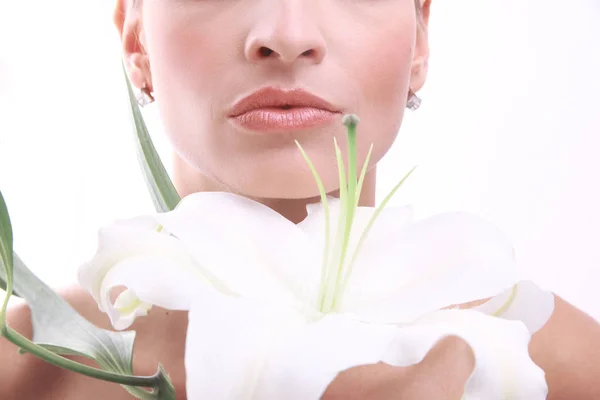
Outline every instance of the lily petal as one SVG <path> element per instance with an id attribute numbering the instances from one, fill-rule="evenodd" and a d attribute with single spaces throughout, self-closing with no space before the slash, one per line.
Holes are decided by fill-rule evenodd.
<path id="1" fill-rule="evenodd" d="M 530 281 L 523 281 L 499 295 L 494 297 L 487 302 L 472 309 L 483 313 L 511 320 L 518 320 L 523 322 L 532 335 L 542 328 L 550 318 L 554 310 L 555 302 L 555 297 L 553 293 L 548 291 L 543 290 Z"/>
<path id="2" fill-rule="evenodd" d="M 493 297 L 520 281 L 520 274 L 516 266 L 513 249 L 505 235 L 493 225 L 484 220 L 466 213 L 446 213 L 417 222 L 400 230 L 381 242 L 367 241 L 359 256 L 344 296 L 340 312 L 355 312 L 366 321 L 377 321 L 399 323 L 409 322 L 422 315 L 448 306 Z M 393 220 L 385 222 L 393 225 Z"/>
<path id="3" fill-rule="evenodd" d="M 383 209 L 372 225 L 367 237 L 369 242 L 379 242 L 385 240 L 405 227 L 412 221 L 414 213 L 413 207 L 408 205 L 400 207 L 387 207 Z M 325 240 L 325 213 L 324 208 L 321 203 L 316 203 L 307 205 L 308 217 L 297 225 L 315 243 L 322 244 Z M 348 257 L 352 257 L 354 251 L 363 233 L 368 226 L 376 210 L 374 207 L 357 207 L 354 216 L 352 228 L 348 247 L 349 251 Z M 333 246 L 337 232 L 337 225 L 341 210 L 341 203 L 338 198 L 328 197 L 329 216 L 330 226 L 330 242 Z M 323 248 L 319 246 L 319 251 Z"/>
<path id="4" fill-rule="evenodd" d="M 101 309 L 107 313 L 114 328 L 120 330 L 128 328 L 138 316 L 144 316 L 152 305 L 171 310 L 189 310 L 194 293 L 202 289 L 211 287 L 206 281 L 176 265 L 170 257 L 159 257 L 155 255 L 131 257 L 115 266 L 104 277 L 101 288 L 102 297 L 100 303 Z M 109 295 L 112 289 L 123 286 L 129 289 L 118 297 L 115 303 L 111 304 Z M 123 307 L 124 300 L 127 300 L 127 307 Z M 126 299 L 121 298 L 126 295 Z"/>
<path id="5" fill-rule="evenodd" d="M 222 288 L 206 271 L 202 271 L 194 262 L 183 245 L 176 239 L 164 231 L 159 232 L 157 222 L 151 217 L 141 217 L 128 220 L 120 220 L 100 230 L 98 251 L 92 259 L 80 267 L 78 272 L 80 284 L 92 294 L 100 309 L 108 314 L 115 329 L 125 329 L 139 316 L 146 315 L 152 304 L 171 309 L 188 309 L 189 304 L 187 299 L 198 285 L 212 286 Z M 128 289 L 120 295 L 115 304 L 111 304 L 110 295 L 112 289 L 123 286 Z"/>
<path id="6" fill-rule="evenodd" d="M 225 296 L 212 290 L 204 290 L 197 293 L 189 312 L 185 358 L 187 388 L 187 396 L 191 399 L 247 400 L 260 398 L 254 395 L 269 353 L 277 337 L 284 331 L 294 330 L 303 324 L 305 319 L 288 308 L 280 306 L 277 301 L 266 303 Z M 273 383 L 285 386 L 286 382 Z"/>
<path id="7" fill-rule="evenodd" d="M 282 399 L 293 400 L 318 399 L 340 372 L 356 366 L 381 362 L 397 366 L 409 366 L 419 363 L 440 339 L 450 335 L 461 337 L 473 348 L 476 360 L 476 367 L 465 388 L 467 398 L 492 400 L 509 398 L 519 400 L 541 400 L 546 398 L 547 388 L 543 371 L 529 358 L 528 347 L 530 335 L 522 323 L 488 316 L 470 310 L 455 310 L 432 314 L 409 326 L 400 327 L 382 324 L 365 324 L 348 315 L 328 314 L 315 321 L 300 326 L 288 325 L 274 334 L 267 332 L 272 325 L 272 319 L 258 320 L 265 332 L 256 327 L 251 320 L 244 321 L 242 317 L 235 317 L 239 324 L 232 325 L 230 331 L 234 333 L 234 351 L 244 354 L 246 361 L 250 356 L 246 353 L 260 349 L 260 362 L 256 363 L 257 371 L 252 374 L 251 385 L 238 387 L 239 392 L 230 392 L 224 397 L 221 391 L 217 397 L 211 389 L 212 398 L 231 399 L 244 388 L 254 393 L 252 400 Z M 214 368 L 226 368 L 217 350 L 228 346 L 224 343 L 220 344 L 218 335 L 212 334 L 218 339 L 207 344 L 215 362 L 211 373 L 217 374 Z M 255 337 L 248 343 L 245 326 L 254 327 L 250 330 Z M 228 380 L 226 387 L 238 384 L 234 381 Z M 197 354 L 197 360 L 207 360 L 204 352 L 201 359 Z M 195 393 L 208 393 L 199 387 Z M 206 384 L 218 386 L 208 378 Z M 235 365 L 243 361 L 236 357 Z M 227 357 L 231 356 L 227 349 Z"/>
<path id="8" fill-rule="evenodd" d="M 225 400 L 266 400 L 277 399 L 296 400 L 319 399 L 327 387 L 342 370 L 355 366 L 379 361 L 398 332 L 398 328 L 390 325 L 368 325 L 339 314 L 330 314 L 319 317 L 302 315 L 273 303 L 267 304 L 228 297 L 209 291 L 204 291 L 195 298 L 190 311 L 186 347 L 187 394 L 189 398 L 205 398 Z"/>
<path id="9" fill-rule="evenodd" d="M 379 324 L 365 324 L 349 316 L 340 314 L 327 314 L 317 321 L 303 326 L 296 330 L 280 336 L 274 345 L 257 386 L 255 400 L 281 399 L 294 400 L 320 399 L 327 388 L 340 372 L 356 366 L 376 363 L 384 359 L 387 350 L 399 331 L 396 326 Z"/>
<path id="10" fill-rule="evenodd" d="M 158 221 L 178 238 L 201 266 L 205 267 L 230 289 L 246 298 L 282 302 L 295 307 L 304 307 L 316 303 L 321 267 L 321 250 L 310 246 L 309 239 L 297 226 L 266 206 L 238 195 L 227 193 L 214 192 L 193 194 L 184 198 L 174 211 L 157 215 Z"/>
<path id="11" fill-rule="evenodd" d="M 384 361 L 392 365 L 407 366 L 420 362 L 434 345 L 445 336 L 451 335 L 460 337 L 470 345 L 474 353 L 476 362 L 474 371 L 465 387 L 465 398 L 493 400 L 509 399 L 518 400 L 545 400 L 548 392 L 544 371 L 534 363 L 530 357 L 528 348 L 531 336 L 524 324 L 519 321 L 511 321 L 488 316 L 479 312 L 470 310 L 446 310 L 433 313 L 420 319 L 410 326 L 403 329 L 387 351 L 388 356 Z"/>
<path id="12" fill-rule="evenodd" d="M 108 313 L 114 328 L 118 330 L 125 329 L 132 325 L 136 318 L 142 316 L 146 316 L 152 307 L 152 303 L 146 303 L 141 301 L 134 291 L 130 289 L 127 289 L 118 296 L 113 305 L 114 311 L 112 308 Z"/>

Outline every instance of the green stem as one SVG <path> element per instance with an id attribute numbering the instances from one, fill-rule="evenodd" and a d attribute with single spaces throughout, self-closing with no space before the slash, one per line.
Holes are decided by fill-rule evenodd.
<path id="1" fill-rule="evenodd" d="M 345 170 L 340 149 L 334 137 L 334 142 L 337 162 L 340 186 L 339 191 L 340 207 L 340 211 L 333 255 L 331 263 L 328 267 L 325 291 L 324 291 L 320 309 L 324 313 L 330 312 L 333 307 L 335 292 L 335 286 L 337 281 L 336 276 L 337 267 L 335 262 L 340 259 L 343 252 L 344 242 L 343 238 L 346 225 L 346 208 L 348 204 L 347 199 L 347 184 Z"/>
<path id="2" fill-rule="evenodd" d="M 27 352 L 40 358 L 56 366 L 94 378 L 119 384 L 128 386 L 157 387 L 160 379 L 158 375 L 149 377 L 127 376 L 102 370 L 84 365 L 61 356 L 35 344 L 6 325 L 3 317 L 3 334 L 7 339 Z"/>
<path id="3" fill-rule="evenodd" d="M 5 270 L 6 278 L 6 294 L 0 312 L 0 334 L 5 337 L 9 329 L 6 322 L 6 313 L 9 301 L 13 291 L 13 276 L 12 241 L 12 229 L 9 224 L 8 232 L 9 239 L 5 241 L 3 237 L 0 237 L 0 259 L 1 259 Z M 0 192 L 0 201 L 2 206 L 6 208 L 2 197 Z M 10 240 L 9 245 L 5 242 Z"/>
<path id="4" fill-rule="evenodd" d="M 373 149 L 373 145 L 372 143 L 370 147 L 362 169 L 361 174 L 359 178 L 358 183 L 356 190 L 355 207 L 358 207 L 364 181 L 369 164 Z"/>
<path id="5" fill-rule="evenodd" d="M 126 376 L 119 374 L 105 371 L 84 365 L 68 359 L 32 342 L 8 326 L 6 320 L 6 314 L 10 297 L 13 290 L 13 278 L 12 263 L 10 263 L 7 254 L 11 254 L 2 244 L 1 252 L 2 260 L 6 271 L 7 283 L 6 295 L 0 313 L 0 329 L 1 335 L 5 337 L 21 349 L 46 361 L 56 366 L 98 379 L 130 386 L 156 387 L 159 383 L 159 376 L 145 377 Z"/>
<path id="6" fill-rule="evenodd" d="M 8 303 L 10 299 L 13 289 L 12 278 L 9 274 L 6 262 L 6 258 L 4 255 L 4 251 L 2 251 L 2 261 L 5 266 L 7 278 L 6 287 L 6 294 L 0 312 L 0 335 L 7 337 L 7 334 L 10 328 L 7 326 L 6 319 L 6 312 L 8 307 Z"/>
<path id="7" fill-rule="evenodd" d="M 367 236 L 375 221 L 387 204 L 402 185 L 414 171 L 416 168 L 416 166 L 410 170 L 392 190 L 384 199 L 374 212 L 365 229 L 361 235 L 354 252 L 347 271 L 343 279 L 341 290 L 345 290 L 353 268 L 353 265 L 358 255 L 363 243 Z"/>
<path id="8" fill-rule="evenodd" d="M 340 286 L 343 281 L 345 262 L 350 238 L 354 215 L 358 197 L 356 192 L 357 182 L 357 155 L 356 128 L 358 119 L 353 116 L 349 116 L 343 121 L 347 128 L 348 146 L 348 171 L 346 207 L 346 214 L 343 244 L 338 267 L 335 277 L 335 283 L 332 309 L 336 309 L 336 300 L 341 297 Z"/>
<path id="9" fill-rule="evenodd" d="M 357 162 L 356 147 L 357 146 L 356 139 L 356 123 L 350 123 L 347 128 L 348 144 L 348 204 L 346 225 L 348 230 L 346 232 L 348 233 L 351 226 L 355 208 L 355 198 L 358 197 L 356 192 L 357 180 L 357 170 L 356 166 Z"/>
<path id="10" fill-rule="evenodd" d="M 322 306 L 324 295 L 326 289 L 327 269 L 329 263 L 330 231 L 330 225 L 329 208 L 327 200 L 327 194 L 323 183 L 314 165 L 298 141 L 295 141 L 301 153 L 308 165 L 316 181 L 320 194 L 322 205 L 323 203 L 325 218 L 325 239 L 323 259 L 320 284 L 317 300 L 320 308 Z"/>

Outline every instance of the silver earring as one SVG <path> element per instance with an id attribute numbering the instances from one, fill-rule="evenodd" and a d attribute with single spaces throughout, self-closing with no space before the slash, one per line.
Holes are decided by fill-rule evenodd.
<path id="1" fill-rule="evenodd" d="M 144 107 L 151 103 L 155 100 L 153 96 L 146 83 L 144 83 L 144 85 L 140 90 L 140 91 L 136 97 L 136 99 L 140 107 Z"/>
<path id="2" fill-rule="evenodd" d="M 409 89 L 409 91 L 408 98 L 406 106 L 409 110 L 414 111 L 415 111 L 421 106 L 422 100 L 411 90 L 413 89 Z"/>

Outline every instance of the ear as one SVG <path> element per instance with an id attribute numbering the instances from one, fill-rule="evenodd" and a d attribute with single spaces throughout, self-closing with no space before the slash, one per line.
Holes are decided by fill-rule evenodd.
<path id="1" fill-rule="evenodd" d="M 141 14 L 142 0 L 117 0 L 116 7 L 113 16 L 113 20 L 119 34 L 122 44 L 123 57 L 126 69 L 133 86 L 140 89 L 146 85 L 152 91 L 150 68 L 148 58 L 144 44 L 145 40 L 142 27 Z"/>
<path id="2" fill-rule="evenodd" d="M 429 46 L 428 33 L 430 10 L 431 0 L 416 0 L 416 6 L 419 7 L 417 18 L 417 30 L 416 43 L 411 72 L 411 89 L 416 92 L 422 88 L 426 80 L 428 70 L 429 52 Z"/>

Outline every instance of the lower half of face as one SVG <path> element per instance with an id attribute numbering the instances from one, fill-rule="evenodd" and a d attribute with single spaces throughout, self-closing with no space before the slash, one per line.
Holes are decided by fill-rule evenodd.
<path id="1" fill-rule="evenodd" d="M 318 192 L 314 179 L 295 142 L 299 142 L 312 160 L 328 191 L 338 189 L 338 175 L 334 147 L 335 136 L 344 154 L 347 148 L 346 130 L 340 121 L 344 113 L 355 113 L 361 118 L 358 128 L 358 161 L 364 160 L 373 143 L 372 165 L 382 158 L 392 144 L 400 127 L 407 96 L 416 34 L 416 20 L 413 0 L 240 0 L 233 2 L 210 0 L 197 1 L 151 0 L 143 4 L 143 25 L 152 76 L 152 85 L 164 125 L 176 152 L 195 170 L 233 191 L 252 197 L 269 198 L 303 198 L 316 196 Z M 260 101 L 278 101 L 276 94 L 267 94 L 247 104 L 253 109 L 235 118 L 234 106 L 243 98 L 265 87 L 278 88 L 284 91 L 301 89 L 327 102 L 326 113 L 321 104 L 304 105 L 302 97 L 290 96 L 290 103 L 282 106 L 266 105 Z M 314 121 L 315 112 L 323 118 Z"/>

